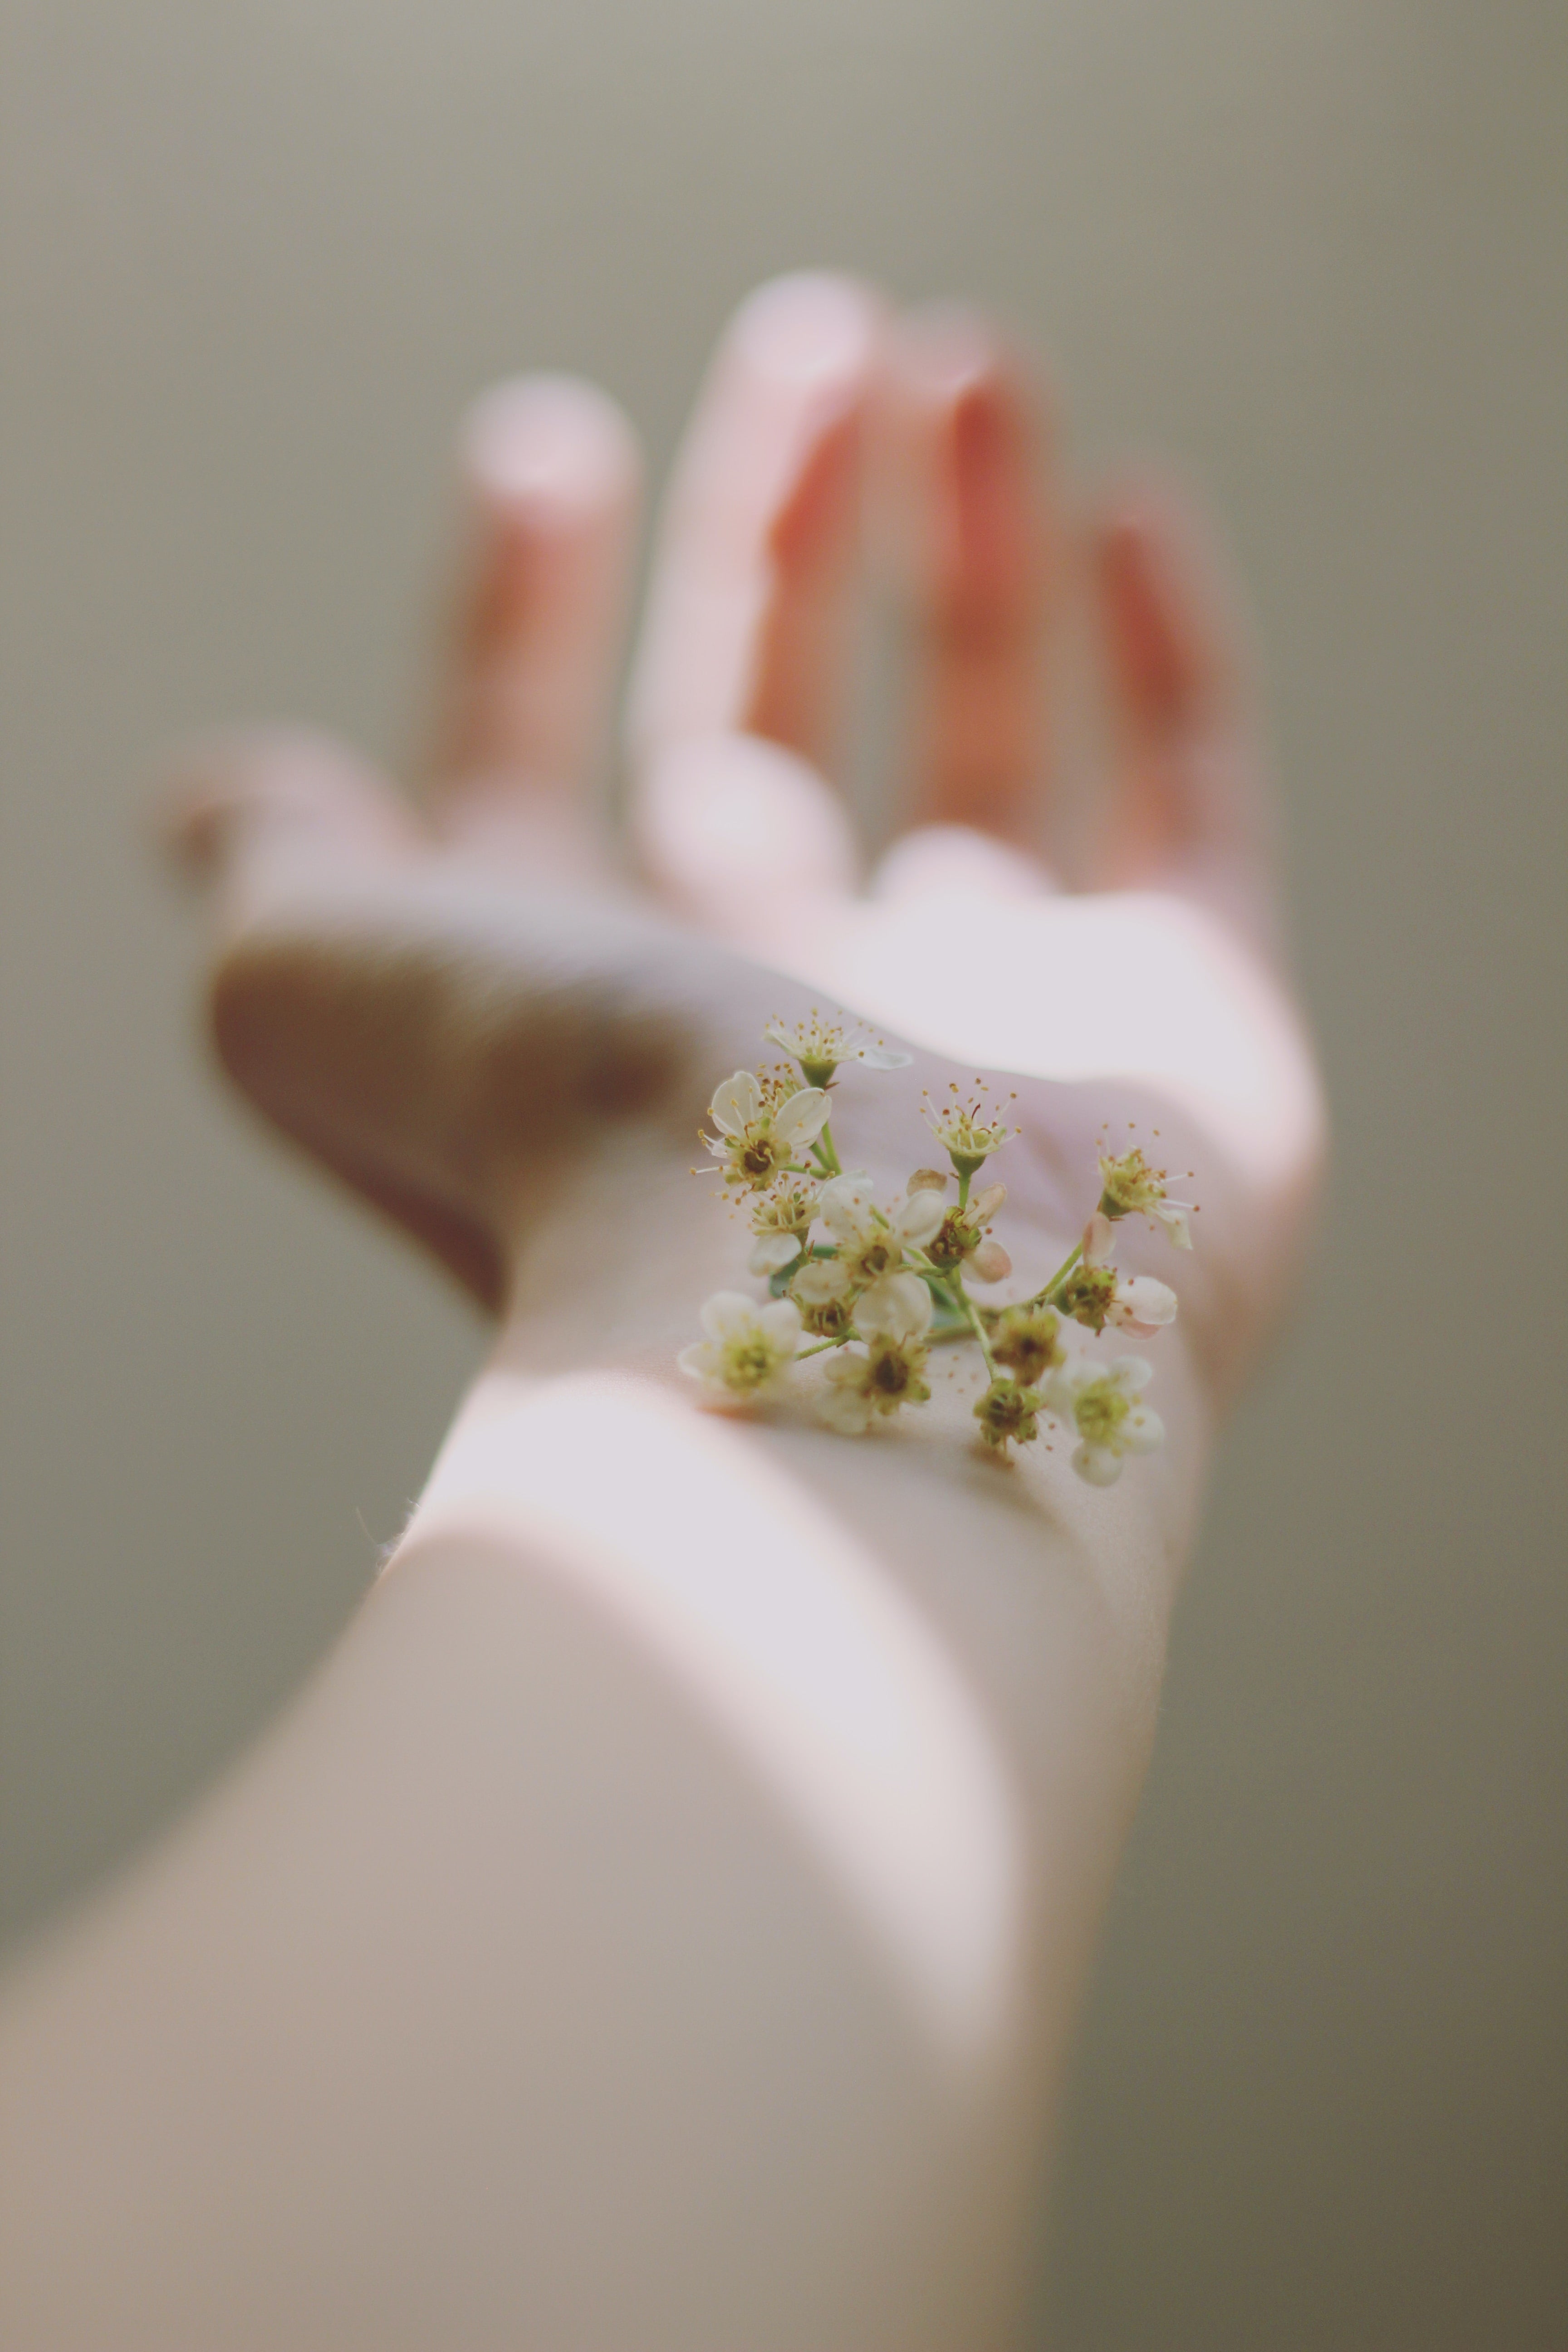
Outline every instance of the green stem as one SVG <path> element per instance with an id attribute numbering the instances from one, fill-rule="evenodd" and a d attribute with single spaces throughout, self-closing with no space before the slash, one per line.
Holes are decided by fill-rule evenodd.
<path id="1" fill-rule="evenodd" d="M 830 1122 L 826 1120 L 813 1149 L 814 1154 L 818 1160 L 820 1166 L 834 1177 L 843 1172 L 832 1136 Z"/>
<path id="2" fill-rule="evenodd" d="M 851 1338 L 856 1336 L 851 1330 L 837 1338 L 833 1338 L 823 1340 L 807 1349 L 798 1350 L 794 1360 L 799 1362 L 826 1350 L 842 1347 Z"/>
<path id="3" fill-rule="evenodd" d="M 995 1364 L 978 1310 L 964 1287 L 961 1273 L 954 1271 L 948 1283 L 949 1296 L 955 1307 L 966 1316 L 981 1349 L 989 1375 L 994 1381 L 998 1376 Z"/>
<path id="4" fill-rule="evenodd" d="M 967 1205 L 973 1177 L 972 1172 L 965 1171 L 959 1174 L 958 1207 L 961 1211 Z"/>
<path id="5" fill-rule="evenodd" d="M 1051 1303 L 1055 1293 L 1058 1290 L 1082 1256 L 1082 1245 L 1080 1242 L 1071 1252 L 1040 1290 L 1026 1303 L 1031 1307 Z"/>

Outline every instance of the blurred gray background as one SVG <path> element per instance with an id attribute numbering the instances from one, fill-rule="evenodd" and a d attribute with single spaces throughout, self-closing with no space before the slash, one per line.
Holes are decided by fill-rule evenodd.
<path id="1" fill-rule="evenodd" d="M 1270 667 L 1306 974 L 1338 1112 L 1334 1208 L 1302 1326 L 1236 1428 L 1175 1645 L 1161 1743 L 1092 2000 L 1043 2271 L 1042 2307 L 1068 2352 L 1542 2347 L 1568 2344 L 1568 1705 L 1561 1355 L 1564 860 L 1568 9 L 1552 0 L 4 0 L 5 789 L 4 1891 L 8 1934 L 47 1917 L 164 1822 L 273 1711 L 342 1622 L 420 1479 L 481 1335 L 430 1276 L 250 1129 L 208 1074 L 192 1013 L 195 928 L 152 866 L 142 827 L 157 749 L 171 734 L 236 714 L 309 716 L 395 756 L 417 717 L 453 416 L 491 376 L 538 363 L 587 371 L 627 403 L 662 465 L 711 335 L 752 280 L 804 261 L 858 267 L 908 296 L 967 290 L 1012 312 L 1055 360 L 1086 478 L 1115 449 L 1168 449 L 1215 501 L 1248 576 Z"/>

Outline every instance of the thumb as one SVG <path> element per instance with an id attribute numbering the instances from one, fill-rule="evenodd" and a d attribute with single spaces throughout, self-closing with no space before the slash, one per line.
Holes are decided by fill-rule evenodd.
<path id="1" fill-rule="evenodd" d="M 353 750 L 326 736 L 303 730 L 257 728 L 202 739 L 184 747 L 173 760 L 157 819 L 163 848 L 176 870 L 212 891 L 221 929 L 228 934 L 273 910 L 318 875 L 398 865 L 417 851 L 422 840 L 415 818 L 386 781 Z"/>
<path id="2" fill-rule="evenodd" d="M 207 991 L 213 1041 L 228 1076 L 271 1124 L 432 1253 L 485 1308 L 495 1309 L 503 1284 L 502 1260 L 488 1221 L 426 1167 L 405 1166 L 413 1107 L 407 1098 L 407 1039 L 397 1052 L 398 992 L 378 988 L 379 963 L 340 904 L 387 875 L 416 866 L 426 842 L 415 819 L 384 779 L 345 745 L 304 730 L 258 729 L 216 736 L 186 746 L 173 761 L 156 818 L 160 842 L 174 868 L 210 894 L 218 938 Z"/>

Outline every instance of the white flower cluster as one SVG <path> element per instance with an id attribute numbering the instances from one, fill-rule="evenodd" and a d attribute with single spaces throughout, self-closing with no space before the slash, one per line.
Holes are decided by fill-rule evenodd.
<path id="1" fill-rule="evenodd" d="M 868 1176 L 841 1168 L 830 1125 L 830 1092 L 842 1065 L 891 1071 L 912 1057 L 816 1012 L 799 1024 L 771 1024 L 764 1034 L 796 1066 L 737 1072 L 716 1088 L 702 1140 L 728 1192 L 748 1203 L 752 1237 L 750 1271 L 769 1285 L 765 1303 L 737 1290 L 715 1293 L 700 1311 L 704 1335 L 678 1360 L 717 1402 L 748 1406 L 780 1399 L 806 1359 L 826 1357 L 813 1399 L 823 1421 L 853 1435 L 930 1399 L 930 1349 L 952 1339 L 978 1346 L 988 1381 L 973 1411 L 983 1444 L 999 1455 L 1037 1438 L 1042 1415 L 1059 1423 L 1074 1440 L 1073 1466 L 1091 1485 L 1114 1484 L 1126 1456 L 1152 1451 L 1163 1435 L 1159 1416 L 1142 1401 L 1152 1367 L 1137 1355 L 1102 1360 L 1064 1347 L 1064 1323 L 1150 1338 L 1176 1317 L 1176 1296 L 1153 1276 L 1121 1275 L 1113 1264 L 1115 1223 L 1131 1214 L 1152 1219 L 1179 1248 L 1191 1249 L 1190 1205 L 1168 1197 L 1165 1171 L 1152 1168 L 1140 1149 L 1100 1157 L 1100 1197 L 1079 1243 L 1047 1282 L 1031 1297 L 1002 1308 L 977 1303 L 967 1283 L 998 1284 L 1013 1272 L 1009 1255 L 989 1230 L 1006 1196 L 1004 1184 L 972 1191 L 980 1168 L 1019 1130 L 978 1091 L 924 1112 L 953 1172 L 922 1166 L 895 1200 L 879 1202 Z"/>

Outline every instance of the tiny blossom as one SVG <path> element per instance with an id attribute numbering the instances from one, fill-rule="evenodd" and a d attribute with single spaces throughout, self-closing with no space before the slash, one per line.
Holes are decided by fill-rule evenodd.
<path id="1" fill-rule="evenodd" d="M 834 1244 L 844 1284 L 863 1284 L 900 1266 L 907 1247 L 922 1247 L 942 1225 L 943 1214 L 940 1195 L 924 1190 L 897 1200 L 884 1212 L 876 1207 L 868 1177 L 858 1172 L 842 1174 L 823 1185 L 817 1212 Z"/>
<path id="2" fill-rule="evenodd" d="M 826 1297 L 801 1297 L 799 1277 L 789 1293 L 800 1309 L 803 1331 L 814 1339 L 839 1340 L 848 1337 L 853 1328 L 854 1302 L 847 1291 Z"/>
<path id="3" fill-rule="evenodd" d="M 1141 1213 L 1160 1224 L 1176 1248 L 1192 1248 L 1190 1223 L 1192 1204 L 1169 1199 L 1165 1189 L 1167 1171 L 1152 1168 L 1141 1148 L 1133 1147 L 1118 1158 L 1099 1155 L 1099 1170 L 1103 1186 L 1098 1212 L 1110 1221 Z"/>
<path id="4" fill-rule="evenodd" d="M 990 1342 L 994 1360 L 1009 1367 L 1022 1383 L 1032 1385 L 1065 1360 L 1058 1316 L 1048 1307 L 1036 1303 L 1014 1306 L 986 1318 L 990 1325 Z"/>
<path id="5" fill-rule="evenodd" d="M 1012 1270 L 1011 1257 L 1003 1246 L 989 1235 L 988 1224 L 1006 1198 L 1006 1186 L 998 1183 L 972 1197 L 966 1205 L 948 1210 L 927 1249 L 933 1265 L 946 1272 L 966 1264 L 977 1280 L 988 1283 L 1003 1280 Z"/>
<path id="6" fill-rule="evenodd" d="M 742 1293 L 721 1291 L 712 1295 L 701 1308 L 700 1318 L 706 1338 L 679 1351 L 679 1369 L 703 1382 L 711 1394 L 729 1402 L 761 1402 L 778 1393 L 787 1378 L 801 1331 L 800 1310 L 787 1298 L 760 1306 Z"/>
<path id="7" fill-rule="evenodd" d="M 701 1136 L 708 1150 L 721 1164 L 725 1184 L 754 1191 L 765 1190 L 798 1152 L 809 1147 L 826 1124 L 830 1108 L 826 1093 L 818 1088 L 797 1088 L 781 1098 L 778 1080 L 763 1081 L 743 1069 L 717 1087 L 709 1110 L 719 1136 Z"/>
<path id="8" fill-rule="evenodd" d="M 1108 1487 L 1120 1477 L 1124 1454 L 1150 1453 L 1163 1442 L 1163 1427 L 1157 1414 L 1142 1402 L 1142 1391 L 1152 1376 L 1152 1368 L 1141 1358 L 1124 1355 L 1105 1365 L 1079 1356 L 1053 1372 L 1046 1392 L 1048 1406 L 1076 1433 L 1079 1442 L 1072 1456 L 1072 1466 L 1087 1483 Z"/>
<path id="9" fill-rule="evenodd" d="M 909 1053 L 890 1048 L 862 1027 L 846 1024 L 843 1020 L 826 1021 L 814 1009 L 808 1019 L 789 1025 L 778 1019 L 769 1024 L 763 1034 L 797 1061 L 809 1086 L 825 1088 L 840 1065 L 853 1061 L 873 1069 L 889 1070 L 909 1066 L 912 1058 Z"/>
<path id="10" fill-rule="evenodd" d="M 1001 1116 L 993 1115 L 978 1097 L 963 1102 L 955 1083 L 949 1087 L 955 1100 L 942 1108 L 928 1103 L 924 1113 L 934 1135 L 946 1150 L 960 1177 L 971 1177 L 990 1155 L 1020 1131 Z"/>
<path id="11" fill-rule="evenodd" d="M 815 1336 L 836 1338 L 847 1331 L 853 1318 L 853 1287 L 847 1267 L 839 1260 L 810 1258 L 794 1275 L 789 1291 L 801 1311 L 805 1327 Z"/>
<path id="12" fill-rule="evenodd" d="M 1174 1320 L 1179 1307 L 1175 1293 L 1153 1276 L 1120 1275 L 1111 1263 L 1115 1237 L 1110 1220 L 1099 1212 L 1089 1221 L 1083 1238 L 1081 1265 L 1067 1278 L 1058 1294 L 1063 1311 L 1098 1334 L 1109 1325 L 1146 1339 Z"/>
<path id="13" fill-rule="evenodd" d="M 895 1273 L 878 1279 L 857 1304 L 855 1329 L 864 1346 L 847 1347 L 828 1360 L 816 1404 L 823 1420 L 844 1434 L 862 1434 L 876 1417 L 889 1418 L 906 1403 L 928 1402 L 931 1392 L 923 1378 L 928 1351 L 924 1341 L 932 1317 L 930 1292 L 916 1276 Z"/>
<path id="14" fill-rule="evenodd" d="M 1037 1415 L 1044 1401 L 1035 1390 L 1004 1375 L 994 1379 L 973 1408 L 974 1418 L 981 1423 L 981 1437 L 988 1447 L 1005 1453 L 1010 1441 L 1026 1444 L 1037 1436 Z"/>
<path id="15" fill-rule="evenodd" d="M 755 1239 L 749 1261 L 750 1271 L 756 1276 L 767 1276 L 794 1263 L 805 1245 L 811 1223 L 816 1213 L 817 1187 L 809 1181 L 797 1180 L 782 1183 L 772 1192 L 753 1202 L 750 1222 Z"/>

